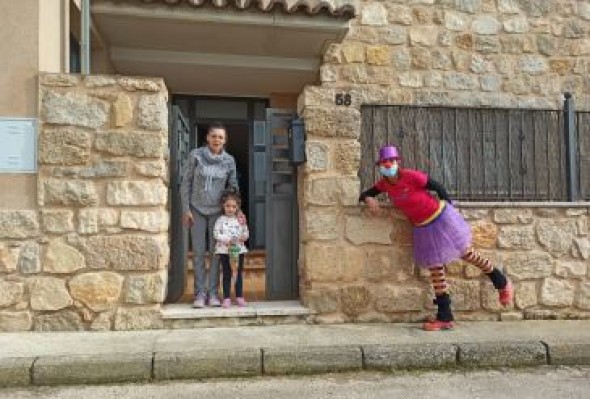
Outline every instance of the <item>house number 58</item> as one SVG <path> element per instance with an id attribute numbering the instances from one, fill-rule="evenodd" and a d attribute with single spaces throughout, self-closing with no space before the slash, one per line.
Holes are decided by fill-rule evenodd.
<path id="1" fill-rule="evenodd" d="M 335 98 L 335 104 L 338 105 L 350 106 L 352 102 L 351 95 L 347 93 L 346 94 L 340 93 L 336 93 Z"/>

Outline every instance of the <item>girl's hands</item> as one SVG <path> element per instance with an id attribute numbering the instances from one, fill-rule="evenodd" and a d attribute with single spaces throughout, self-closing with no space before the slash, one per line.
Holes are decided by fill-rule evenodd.
<path id="1" fill-rule="evenodd" d="M 366 205 L 367 205 L 370 212 L 373 216 L 378 216 L 381 214 L 381 210 L 378 202 L 375 198 L 371 197 L 366 197 L 365 200 Z"/>
<path id="2" fill-rule="evenodd" d="M 194 224 L 194 216 L 193 216 L 191 211 L 187 211 L 189 212 L 184 213 L 182 219 L 183 224 L 184 226 L 189 228 L 193 226 Z"/>

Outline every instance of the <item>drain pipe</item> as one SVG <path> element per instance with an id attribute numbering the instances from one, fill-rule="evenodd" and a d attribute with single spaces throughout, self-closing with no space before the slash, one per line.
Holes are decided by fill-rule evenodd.
<path id="1" fill-rule="evenodd" d="M 90 32 L 90 26 L 91 22 L 90 15 L 90 0 L 82 0 L 81 5 L 81 73 L 86 75 L 90 74 Z"/>

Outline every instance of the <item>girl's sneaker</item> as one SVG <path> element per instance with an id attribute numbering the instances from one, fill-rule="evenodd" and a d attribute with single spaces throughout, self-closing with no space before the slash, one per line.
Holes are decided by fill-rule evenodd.
<path id="1" fill-rule="evenodd" d="M 225 308 L 230 308 L 231 306 L 231 299 L 229 298 L 225 298 L 222 303 L 222 307 Z"/>
<path id="2" fill-rule="evenodd" d="M 243 297 L 237 297 L 236 300 L 236 302 L 239 307 L 243 307 L 247 306 L 247 303 Z"/>

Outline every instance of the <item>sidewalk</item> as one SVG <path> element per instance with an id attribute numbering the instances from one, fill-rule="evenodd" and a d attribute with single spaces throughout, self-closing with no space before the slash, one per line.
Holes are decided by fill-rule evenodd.
<path id="1" fill-rule="evenodd" d="M 286 325 L 257 327 L 206 328 L 190 330 L 163 330 L 116 332 L 0 333 L 0 386 L 119 383 L 171 379 L 190 379 L 332 372 L 371 369 L 391 370 L 466 367 L 508 367 L 563 364 L 574 365 L 590 364 L 590 320 L 573 321 L 460 322 L 454 331 L 436 332 L 423 332 L 418 324 Z"/>

